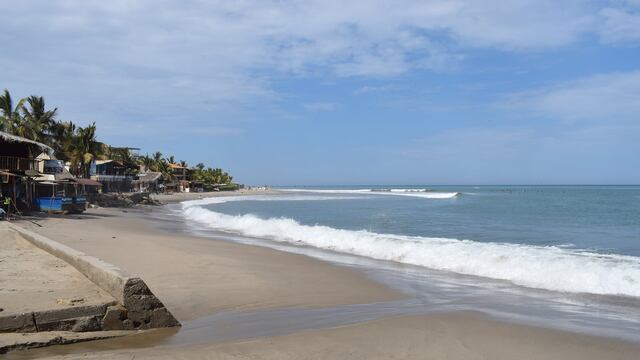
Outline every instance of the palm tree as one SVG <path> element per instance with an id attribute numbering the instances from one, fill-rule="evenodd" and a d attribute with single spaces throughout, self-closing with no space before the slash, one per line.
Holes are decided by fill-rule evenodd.
<path id="1" fill-rule="evenodd" d="M 76 125 L 72 122 L 56 122 L 50 126 L 51 141 L 50 146 L 54 149 L 56 157 L 61 160 L 69 160 L 71 152 L 73 151 L 73 145 L 75 141 L 76 129 Z"/>
<path id="2" fill-rule="evenodd" d="M 164 159 L 162 153 L 157 151 L 152 156 L 153 161 L 150 168 L 154 171 L 162 173 L 164 179 L 169 180 L 173 179 L 173 175 L 171 173 L 171 168 L 170 170 L 168 159 Z"/>
<path id="3" fill-rule="evenodd" d="M 14 127 L 22 121 L 20 113 L 20 110 L 23 106 L 25 99 L 20 99 L 17 104 L 13 108 L 13 101 L 9 92 L 6 88 L 0 96 L 0 131 L 4 131 L 14 133 Z"/>
<path id="4" fill-rule="evenodd" d="M 103 144 L 96 140 L 96 125 L 94 123 L 84 128 L 79 127 L 75 133 L 70 144 L 67 152 L 68 160 L 71 164 L 71 167 L 77 176 L 89 177 L 89 171 L 91 162 L 96 159 L 99 154 L 100 156 Z"/>
<path id="5" fill-rule="evenodd" d="M 51 145 L 53 141 L 51 134 L 52 127 L 56 124 L 55 119 L 57 108 L 50 110 L 46 110 L 45 102 L 43 97 L 33 95 L 19 100 L 15 107 L 9 91 L 6 88 L 1 96 L 0 94 L 0 130 L 7 131 L 19 136 Z"/>
<path id="6" fill-rule="evenodd" d="M 26 99 L 28 106 L 21 106 L 22 116 L 22 121 L 16 126 L 15 133 L 21 136 L 37 141 L 47 143 L 51 143 L 51 136 L 50 132 L 52 127 L 55 123 L 55 117 L 57 112 L 57 108 L 50 110 L 45 110 L 45 102 L 43 97 L 32 95 Z"/>
<path id="7" fill-rule="evenodd" d="M 156 171 L 154 164 L 154 159 L 147 154 L 146 155 L 139 158 L 138 161 L 149 171 Z"/>
<path id="8" fill-rule="evenodd" d="M 155 164 L 157 165 L 163 162 L 162 157 L 162 153 L 157 151 L 153 154 L 153 159 Z"/>

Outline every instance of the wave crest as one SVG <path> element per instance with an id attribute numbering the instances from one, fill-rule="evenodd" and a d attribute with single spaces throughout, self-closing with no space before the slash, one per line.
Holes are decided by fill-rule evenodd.
<path id="1" fill-rule="evenodd" d="M 451 199 L 456 197 L 460 194 L 457 192 L 434 192 L 427 189 L 381 189 L 373 188 L 371 189 L 352 189 L 348 190 L 340 189 L 336 190 L 324 189 L 281 189 L 284 191 L 292 192 L 338 194 L 350 194 L 373 195 L 405 196 L 432 199 Z"/>
<path id="2" fill-rule="evenodd" d="M 234 216 L 208 210 L 193 203 L 183 203 L 183 212 L 185 217 L 214 229 L 285 243 L 312 246 L 317 248 L 435 269 L 508 281 L 521 286 L 567 292 L 577 292 L 609 295 L 640 296 L 640 258 L 631 256 L 598 254 L 555 247 L 540 247 L 516 244 L 475 242 L 466 240 L 385 234 L 380 234 L 363 230 L 357 231 L 338 229 L 320 225 L 303 225 L 290 218 L 275 218 L 263 219 L 251 214 Z M 218 198 L 216 202 L 227 201 Z"/>

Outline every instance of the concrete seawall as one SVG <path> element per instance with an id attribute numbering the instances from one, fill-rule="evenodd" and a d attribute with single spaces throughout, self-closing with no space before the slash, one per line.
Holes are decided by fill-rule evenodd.
<path id="1" fill-rule="evenodd" d="M 87 278 L 116 299 L 117 303 L 101 309 L 100 314 L 92 314 L 95 319 L 90 327 L 94 330 L 132 330 L 179 326 L 179 323 L 163 304 L 151 291 L 142 279 L 128 275 L 116 266 L 76 250 L 14 224 L 8 224 L 10 229 L 16 232 L 30 243 L 64 261 L 75 268 Z M 72 308 L 68 310 L 53 310 L 45 314 L 50 325 L 46 330 L 57 330 L 56 324 L 64 325 L 69 323 L 70 319 L 78 318 Z M 30 331 L 27 326 L 23 330 L 7 328 L 3 331 Z M 35 327 L 35 332 L 39 329 Z"/>

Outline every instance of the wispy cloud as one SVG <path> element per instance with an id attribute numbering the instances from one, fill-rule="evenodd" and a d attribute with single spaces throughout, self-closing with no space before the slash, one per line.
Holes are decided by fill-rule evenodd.
<path id="1" fill-rule="evenodd" d="M 415 67 L 442 68 L 457 61 L 464 46 L 498 48 L 506 50 L 536 49 L 571 44 L 594 30 L 594 26 L 603 16 L 621 29 L 609 27 L 606 33 L 608 38 L 618 38 L 633 27 L 634 21 L 618 21 L 631 4 L 605 7 L 600 15 L 584 2 L 575 0 L 560 3 L 550 0 L 490 1 L 408 0 L 395 2 L 377 1 L 310 1 L 302 3 L 291 1 L 200 2 L 167 1 L 160 3 L 148 1 L 111 1 L 104 3 L 77 1 L 43 2 L 25 1 L 4 6 L 0 18 L 0 28 L 7 38 L 22 39 L 13 52 L 2 52 L 5 62 L 15 52 L 55 67 L 72 59 L 74 63 L 95 66 L 95 71 L 114 76 L 131 76 L 145 70 L 155 78 L 191 77 L 191 86 L 207 89 L 206 84 L 218 83 L 222 89 L 228 84 L 220 74 L 248 77 L 251 72 L 262 69 L 297 73 L 324 71 L 336 76 L 389 76 L 403 73 Z"/>
<path id="2" fill-rule="evenodd" d="M 613 1 L 600 4 L 578 0 L 558 2 L 554 0 L 475 1 L 463 0 L 341 1 L 337 0 L 295 1 L 157 1 L 153 0 L 92 2 L 67 0 L 63 1 L 2 1 L 0 15 L 0 39 L 8 50 L 0 52 L 0 66 L 4 69 L 1 86 L 26 94 L 37 92 L 62 109 L 65 118 L 84 122 L 121 117 L 133 122 L 146 122 L 151 118 L 175 118 L 190 112 L 186 122 L 207 117 L 213 128 L 228 127 L 223 116 L 237 113 L 238 109 L 279 99 L 272 86 L 273 78 L 310 76 L 326 78 L 389 78 L 406 74 L 416 69 L 445 70 L 463 64 L 466 52 L 476 49 L 496 49 L 507 52 L 538 51 L 575 44 L 588 36 L 601 36 L 605 42 L 623 43 L 637 40 L 637 1 Z M 541 102 L 546 111 L 562 112 L 560 104 L 550 98 Z M 577 104 L 579 95 L 563 94 Z M 561 96 L 562 87 L 554 95 Z"/>
<path id="3" fill-rule="evenodd" d="M 637 115 L 640 111 L 640 70 L 624 73 L 614 73 L 592 76 L 547 87 L 513 94 L 509 95 L 502 104 L 512 110 L 521 110 L 558 119 L 571 121 L 588 119 L 606 121 L 606 122 L 637 120 Z"/>
<path id="4" fill-rule="evenodd" d="M 107 4 L 79 1 L 47 2 L 22 2 L 3 7 L 0 22 L 3 33 L 29 39 L 22 50 L 39 54 L 40 59 L 54 63 L 64 59 L 75 59 L 79 63 L 91 63 L 112 73 L 115 67 L 154 70 L 156 76 L 166 71 L 170 75 L 201 72 L 207 69 L 216 69 L 216 73 L 245 73 L 250 70 L 271 69 L 288 72 L 326 71 L 337 76 L 393 75 L 405 72 L 414 67 L 442 68 L 457 60 L 461 46 L 499 48 L 506 50 L 536 49 L 571 44 L 594 30 L 594 25 L 600 20 L 599 14 L 583 1 L 566 1 L 561 4 L 552 0 L 488 1 L 408 0 L 395 2 L 377 1 L 310 1 L 302 3 L 291 1 L 199 2 L 164 1 L 160 6 L 156 1 L 111 1 Z M 606 7 L 601 11 L 610 18 L 619 7 Z"/>
<path id="5" fill-rule="evenodd" d="M 617 44 L 632 43 L 636 43 L 640 42 L 640 1 L 634 0 L 623 0 L 616 2 L 617 7 L 608 7 L 601 10 L 600 14 L 603 20 L 600 29 L 600 33 L 603 41 Z"/>

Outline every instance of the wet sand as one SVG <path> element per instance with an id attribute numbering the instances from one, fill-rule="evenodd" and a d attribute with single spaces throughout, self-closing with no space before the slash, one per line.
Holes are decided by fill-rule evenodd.
<path id="1" fill-rule="evenodd" d="M 51 347 L 20 353 L 10 353 L 7 359 L 18 360 L 37 358 L 62 360 L 77 359 L 269 359 L 277 360 L 312 359 L 474 359 L 511 360 L 516 359 L 611 360 L 636 359 L 640 349 L 639 345 L 608 339 L 500 322 L 472 312 L 384 318 L 354 325 L 297 332 L 283 336 L 265 337 L 236 341 L 181 345 L 163 345 L 162 340 L 169 339 L 171 335 L 162 330 L 150 337 L 132 336 L 115 340 Z M 70 348 L 74 349 L 73 353 L 68 353 Z"/>
<path id="2" fill-rule="evenodd" d="M 615 340 L 500 322 L 478 313 L 466 312 L 412 316 L 388 317 L 338 327 L 314 328 L 254 337 L 249 334 L 242 340 L 207 339 L 205 327 L 198 328 L 198 319 L 227 311 L 249 312 L 272 309 L 319 309 L 351 304 L 391 301 L 405 296 L 370 279 L 353 269 L 338 266 L 300 255 L 254 246 L 161 231 L 145 218 L 144 210 L 92 209 L 85 215 L 49 218 L 38 221 L 42 228 L 26 222 L 22 225 L 89 254 L 101 258 L 143 278 L 155 293 L 185 326 L 182 330 L 158 331 L 125 339 L 55 347 L 12 354 L 11 359 L 51 357 L 69 359 L 167 359 L 171 358 L 200 359 L 516 359 L 635 359 L 640 351 L 640 345 Z M 168 200 L 180 201 L 184 196 Z M 194 341 L 174 341 L 181 338 Z"/>

